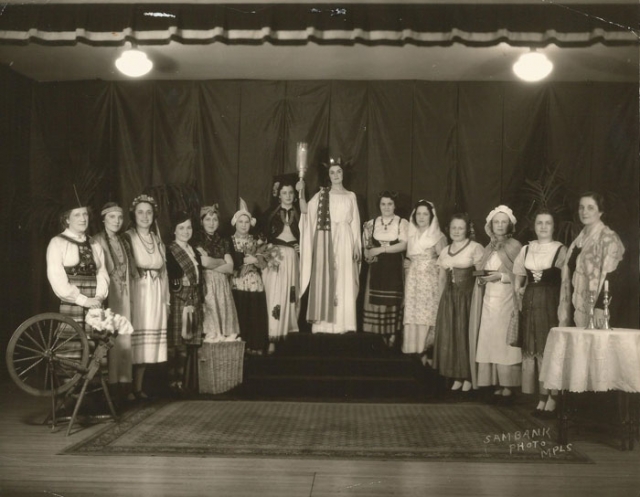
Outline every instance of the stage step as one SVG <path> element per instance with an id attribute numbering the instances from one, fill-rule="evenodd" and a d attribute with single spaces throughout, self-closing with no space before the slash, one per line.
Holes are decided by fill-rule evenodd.
<path id="1" fill-rule="evenodd" d="M 437 379 L 435 373 L 422 365 L 418 359 L 388 348 L 380 336 L 369 333 L 350 333 L 339 335 L 295 333 L 289 335 L 286 341 L 278 345 L 276 354 L 265 356 L 246 356 L 244 364 L 244 382 L 238 393 L 242 398 L 303 399 L 325 398 L 339 400 L 411 401 L 424 401 L 434 396 Z"/>

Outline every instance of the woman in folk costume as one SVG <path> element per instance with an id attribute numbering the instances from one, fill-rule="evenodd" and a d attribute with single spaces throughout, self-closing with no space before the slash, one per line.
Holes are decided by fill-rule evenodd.
<path id="1" fill-rule="evenodd" d="M 397 334 L 402 328 L 402 307 L 404 292 L 404 272 L 403 267 L 404 253 L 407 247 L 409 223 L 395 214 L 396 192 L 383 191 L 379 195 L 379 206 L 381 215 L 364 223 L 363 231 L 364 256 L 369 268 L 364 300 L 363 319 L 363 331 L 379 333 L 384 337 L 389 346 L 393 345 Z"/>
<path id="2" fill-rule="evenodd" d="M 131 322 L 131 295 L 129 263 L 130 254 L 127 245 L 119 233 L 123 224 L 123 210 L 116 202 L 108 202 L 102 207 L 101 214 L 104 230 L 94 236 L 93 240 L 101 245 L 105 256 L 105 264 L 110 277 L 108 306 L 113 312 L 122 316 Z M 119 397 L 130 401 L 135 400 L 132 391 L 132 362 L 131 335 L 120 334 L 116 337 L 114 345 L 108 352 L 109 383 Z"/>
<path id="3" fill-rule="evenodd" d="M 517 311 L 513 285 L 513 264 L 521 248 L 521 244 L 511 237 L 515 229 L 516 219 L 511 209 L 502 204 L 491 211 L 486 219 L 485 231 L 491 240 L 484 250 L 482 259 L 476 268 L 487 273 L 477 278 L 477 283 L 472 300 L 470 320 L 470 357 L 472 368 L 472 379 L 474 387 L 483 386 L 495 386 L 493 401 L 504 401 L 513 399 L 511 388 L 521 385 L 521 368 L 522 356 L 520 348 L 510 346 L 507 342 L 508 328 Z"/>
<path id="4" fill-rule="evenodd" d="M 514 263 L 513 270 L 515 277 L 514 286 L 516 295 L 521 301 L 521 315 L 519 325 L 519 335 L 523 357 L 522 368 L 522 392 L 529 394 L 539 393 L 539 400 L 534 415 L 546 417 L 555 411 L 556 403 L 554 396 L 558 392 L 549 392 L 538 379 L 548 334 L 551 328 L 558 325 L 557 311 L 559 303 L 561 280 L 561 271 L 566 255 L 566 248 L 562 243 L 553 240 L 554 218 L 550 211 L 541 208 L 534 217 L 534 229 L 537 239 L 522 248 Z"/>
<path id="5" fill-rule="evenodd" d="M 584 228 L 569 247 L 565 263 L 562 269 L 562 282 L 558 314 L 560 326 L 569 326 L 586 327 L 589 319 L 590 297 L 593 297 L 596 326 L 600 323 L 603 317 L 603 287 L 608 275 L 615 271 L 624 254 L 625 249 L 618 235 L 602 222 L 601 218 L 605 211 L 604 198 L 597 192 L 585 192 L 579 199 L 579 216 Z"/>
<path id="6" fill-rule="evenodd" d="M 449 223 L 448 232 L 452 242 L 441 251 L 438 259 L 440 288 L 442 293 L 439 304 L 435 328 L 435 337 L 433 361 L 433 367 L 443 376 L 453 380 L 451 390 L 466 392 L 472 389 L 469 355 L 469 322 L 471 299 L 476 280 L 473 274 L 475 267 L 482 259 L 483 247 L 473 240 L 474 236 L 472 224 L 466 212 L 453 215 Z"/>
<path id="7" fill-rule="evenodd" d="M 179 393 L 185 390 L 198 392 L 197 371 L 197 349 L 202 343 L 202 274 L 200 253 L 195 250 L 191 244 L 193 229 L 190 214 L 186 212 L 178 212 L 173 216 L 172 225 L 174 240 L 168 247 L 167 258 L 167 269 L 170 293 L 170 317 L 168 323 L 167 338 L 170 386 L 174 392 Z"/>
<path id="8" fill-rule="evenodd" d="M 359 286 L 359 274 L 361 253 L 360 218 L 355 194 L 345 189 L 343 185 L 344 167 L 341 159 L 330 159 L 329 164 L 323 164 L 328 170 L 330 186 L 326 188 L 322 187 L 307 204 L 304 194 L 304 183 L 301 179 L 297 185 L 300 196 L 301 219 L 300 223 L 301 245 L 301 293 L 309 289 L 307 319 L 312 325 L 312 332 L 341 333 L 357 330 L 356 303 Z"/>
<path id="9" fill-rule="evenodd" d="M 240 199 L 240 208 L 233 216 L 231 223 L 235 228 L 235 233 L 231 238 L 233 249 L 232 256 L 234 264 L 234 273 L 232 279 L 232 290 L 239 320 L 240 334 L 242 338 L 246 343 L 247 353 L 261 355 L 268 349 L 268 333 L 267 304 L 261 272 L 266 265 L 265 259 L 258 252 L 258 248 L 264 243 L 248 232 L 256 223 L 256 219 L 250 215 L 244 200 Z"/>
<path id="10" fill-rule="evenodd" d="M 89 225 L 89 211 L 87 206 L 81 202 L 76 193 L 71 201 L 65 203 L 65 209 L 60 218 L 60 223 L 64 231 L 51 239 L 46 251 L 47 276 L 53 291 L 60 300 L 59 313 L 69 317 L 80 323 L 88 333 L 90 328 L 85 325 L 86 311 L 91 308 L 100 308 L 107 297 L 109 288 L 109 276 L 105 263 L 104 253 L 100 244 L 88 238 L 86 232 Z"/>
<path id="11" fill-rule="evenodd" d="M 440 230 L 436 211 L 434 206 L 431 202 L 424 200 L 418 200 L 411 214 L 408 235 L 407 254 L 405 264 L 407 270 L 405 288 L 404 326 L 402 352 L 408 354 L 419 354 L 424 365 L 427 361 L 426 352 L 433 343 L 436 320 L 440 295 L 437 260 L 438 256 L 446 245 L 446 237 Z"/>
<path id="12" fill-rule="evenodd" d="M 157 204 L 153 197 L 143 194 L 133 200 L 129 212 L 132 225 L 124 234 L 124 238 L 129 245 L 133 257 L 130 261 L 132 281 L 132 323 L 134 331 L 131 337 L 134 369 L 133 386 L 134 394 L 139 401 L 149 398 L 143 390 L 143 383 L 146 364 L 165 362 L 167 358 L 167 314 L 169 303 L 168 283 L 165 260 L 165 247 L 160 238 L 152 229 L 158 214 Z"/>
<path id="13" fill-rule="evenodd" d="M 240 334 L 238 318 L 229 280 L 230 275 L 233 274 L 234 265 L 232 255 L 233 250 L 229 239 L 220 235 L 218 229 L 220 225 L 218 204 L 201 207 L 200 218 L 202 226 L 202 231 L 198 246 L 203 268 L 204 292 L 204 307 L 203 332 L 207 340 L 211 341 L 219 336 L 236 335 Z"/>
<path id="14" fill-rule="evenodd" d="M 289 332 L 295 332 L 299 331 L 298 322 L 300 293 L 299 288 L 299 240 L 300 236 L 299 225 L 300 215 L 294 204 L 296 197 L 294 183 L 284 178 L 274 183 L 273 192 L 279 203 L 276 207 L 269 212 L 263 227 L 265 236 L 268 242 L 278 247 L 281 258 L 277 267 L 265 267 L 262 273 L 266 291 L 269 326 L 269 352 L 273 351 L 276 342 L 284 339 Z"/>

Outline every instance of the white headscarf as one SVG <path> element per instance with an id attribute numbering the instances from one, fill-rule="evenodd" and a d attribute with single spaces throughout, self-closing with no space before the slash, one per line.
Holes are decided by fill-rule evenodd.
<path id="1" fill-rule="evenodd" d="M 505 205 L 500 205 L 495 208 L 488 214 L 486 218 L 485 231 L 489 237 L 493 240 L 495 239 L 495 235 L 493 233 L 491 229 L 491 222 L 494 216 L 499 213 L 503 213 L 507 215 L 515 228 L 516 222 L 516 218 L 513 213 L 512 209 Z"/>
<path id="2" fill-rule="evenodd" d="M 235 226 L 237 221 L 241 216 L 245 215 L 249 218 L 251 226 L 256 226 L 256 220 L 251 214 L 248 210 L 248 208 L 246 203 L 241 197 L 239 201 L 240 206 L 239 210 L 235 213 L 231 221 L 232 226 Z"/>
<path id="3" fill-rule="evenodd" d="M 432 202 L 426 201 L 429 204 L 432 210 L 433 214 L 429 227 L 420 235 L 418 228 L 414 222 L 414 217 L 416 209 L 413 210 L 410 217 L 410 222 L 408 232 L 408 240 L 407 256 L 420 254 L 429 248 L 437 244 L 444 236 L 444 235 L 440 229 L 435 207 Z"/>

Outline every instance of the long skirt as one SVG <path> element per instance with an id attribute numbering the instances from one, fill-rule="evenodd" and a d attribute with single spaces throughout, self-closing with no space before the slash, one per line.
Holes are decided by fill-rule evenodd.
<path id="1" fill-rule="evenodd" d="M 404 290 L 403 275 L 403 254 L 381 254 L 376 262 L 370 264 L 368 274 L 363 307 L 363 331 L 388 335 L 393 335 L 402 328 L 402 302 Z"/>
<path id="2" fill-rule="evenodd" d="M 266 351 L 268 344 L 268 332 L 267 309 L 266 297 L 264 291 L 253 292 L 237 290 L 233 290 L 233 295 L 239 320 L 240 334 L 242 340 L 246 342 L 247 350 Z"/>
<path id="3" fill-rule="evenodd" d="M 73 361 L 79 360 L 81 357 L 82 344 L 79 338 L 71 338 L 77 336 L 67 325 L 61 327 L 59 342 L 65 342 L 64 348 L 58 355 Z M 85 332 L 89 339 L 91 332 L 91 327 L 85 323 L 85 318 L 87 309 L 75 304 L 62 302 L 61 301 L 59 309 L 60 314 L 69 317 L 78 323 Z M 81 294 L 91 298 L 95 297 L 96 287 L 96 278 L 88 276 L 68 276 L 70 284 L 75 285 L 79 289 Z M 56 368 L 60 376 L 65 377 L 72 377 L 77 372 L 61 363 Z"/>
<path id="4" fill-rule="evenodd" d="M 558 317 L 557 313 L 560 289 L 558 286 L 550 285 L 528 284 L 523 297 L 520 323 L 520 331 L 522 338 L 522 355 L 529 357 L 533 356 L 542 357 L 546 343 L 547 337 L 551 328 L 558 326 Z"/>
<path id="5" fill-rule="evenodd" d="M 426 255 L 422 256 L 413 256 L 407 274 L 405 290 L 404 326 L 402 352 L 407 353 L 421 353 L 428 349 L 431 344 L 430 331 L 432 332 L 435 325 L 438 310 L 439 294 L 438 276 L 439 272 L 434 255 Z"/>
<path id="6" fill-rule="evenodd" d="M 519 323 L 522 340 L 522 352 L 523 356 L 522 373 L 522 392 L 527 393 L 535 393 L 538 386 L 538 375 L 539 371 L 536 367 L 536 362 L 541 363 L 548 335 L 551 328 L 558 326 L 558 318 L 557 311 L 559 304 L 560 287 L 555 285 L 545 285 L 530 283 L 526 288 L 522 302 L 522 311 Z"/>
<path id="7" fill-rule="evenodd" d="M 473 274 L 474 267 L 464 269 L 455 268 L 447 271 L 447 278 L 442 296 L 439 305 L 435 329 L 434 360 L 433 365 L 443 377 L 459 379 L 471 379 L 469 352 L 469 318 L 471 301 L 475 280 Z"/>
<path id="8" fill-rule="evenodd" d="M 115 338 L 114 346 L 108 351 L 108 361 L 109 383 L 132 383 L 132 362 L 131 335 L 119 335 Z M 112 279 L 109 286 L 108 306 L 114 313 L 119 314 L 131 321 L 130 300 L 129 286 L 120 284 Z"/>
<path id="9" fill-rule="evenodd" d="M 85 323 L 85 317 L 88 309 L 73 303 L 60 302 L 59 310 L 60 314 L 69 317 L 78 323 L 89 335 L 91 332 L 91 327 Z M 95 276 L 74 276 L 70 275 L 68 277 L 70 285 L 75 285 L 79 290 L 81 294 L 89 298 L 94 298 L 96 293 L 96 288 L 97 284 Z"/>
<path id="10" fill-rule="evenodd" d="M 132 300 L 133 318 L 132 323 L 134 330 L 131 340 L 132 344 L 133 364 L 159 363 L 167 361 L 167 311 L 164 299 L 163 283 L 161 277 L 154 277 L 148 273 L 132 282 Z"/>
<path id="11" fill-rule="evenodd" d="M 171 292 L 170 299 L 170 318 L 168 323 L 167 336 L 167 345 L 169 348 L 179 346 L 186 344 L 197 345 L 201 344 L 202 340 L 202 308 L 200 298 L 197 287 L 189 286 L 182 286 L 179 290 Z M 185 306 L 194 306 L 194 311 L 187 324 L 184 312 Z M 183 335 L 183 328 L 185 332 Z"/>
<path id="12" fill-rule="evenodd" d="M 269 341 L 274 342 L 284 339 L 289 332 L 295 332 L 299 330 L 298 324 L 299 306 L 299 290 L 298 286 L 299 274 L 299 263 L 298 256 L 294 249 L 288 246 L 278 245 L 282 255 L 282 260 L 277 268 L 265 268 L 262 273 L 267 302 L 268 318 L 268 329 Z"/>
<path id="13" fill-rule="evenodd" d="M 514 301 L 512 285 L 499 282 L 486 283 L 482 307 L 482 311 L 477 341 L 476 358 L 478 365 L 478 386 L 499 385 L 503 387 L 521 386 L 521 367 L 522 357 L 520 348 L 512 347 L 507 344 L 507 333 L 509 324 L 514 307 Z"/>
<path id="14" fill-rule="evenodd" d="M 221 335 L 227 336 L 240 333 L 238 317 L 228 276 L 222 273 L 212 270 L 203 270 L 205 290 L 204 306 L 203 332 L 208 339 L 214 338 Z"/>

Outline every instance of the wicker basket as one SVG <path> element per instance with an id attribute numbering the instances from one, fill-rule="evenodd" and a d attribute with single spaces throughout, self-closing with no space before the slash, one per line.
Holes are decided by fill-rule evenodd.
<path id="1" fill-rule="evenodd" d="M 204 343 L 198 353 L 199 393 L 217 394 L 225 392 L 242 383 L 243 377 L 243 360 L 245 343 L 241 341 L 236 341 L 232 342 Z"/>

